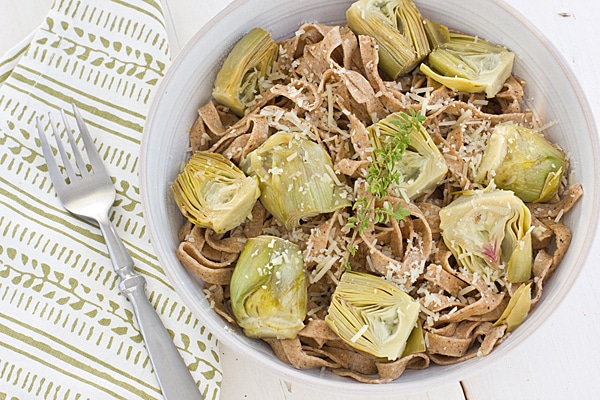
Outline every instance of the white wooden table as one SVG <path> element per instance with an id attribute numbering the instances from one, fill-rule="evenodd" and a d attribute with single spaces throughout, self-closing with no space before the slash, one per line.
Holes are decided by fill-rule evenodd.
<path id="1" fill-rule="evenodd" d="M 423 389 L 423 393 L 409 396 L 399 395 L 393 399 L 442 399 L 446 400 L 479 399 L 600 399 L 600 336 L 600 250 L 595 250 L 569 294 L 544 325 L 522 345 L 491 367 L 447 386 Z M 504 0 L 526 17 L 550 40 L 563 55 L 584 87 L 596 119 L 600 122 L 600 97 L 595 93 L 600 86 L 600 51 L 597 44 L 600 16 L 600 2 L 587 0 Z M 250 399 L 272 400 L 287 399 L 336 400 L 331 394 L 295 384 L 289 385 L 253 366 L 251 361 L 233 353 L 226 347 L 221 348 L 224 377 L 221 398 L 225 400 Z M 198 29 L 227 5 L 232 0 L 162 0 L 166 13 L 173 55 L 179 51 Z M 43 21 L 44 16 L 54 0 L 0 0 L 0 55 L 24 38 Z M 344 396 L 344 400 L 359 398 Z M 365 400 L 376 398 L 360 396 Z"/>

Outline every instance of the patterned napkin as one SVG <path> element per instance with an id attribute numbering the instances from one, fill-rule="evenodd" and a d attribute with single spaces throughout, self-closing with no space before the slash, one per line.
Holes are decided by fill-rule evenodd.
<path id="1" fill-rule="evenodd" d="M 155 0 L 100 1 L 88 0 L 57 0 L 40 28 L 0 60 L 0 399 L 127 399 L 162 399 L 161 394 L 129 303 L 119 292 L 118 283 L 98 228 L 71 215 L 61 207 L 47 172 L 35 126 L 36 115 L 48 128 L 48 112 L 62 126 L 59 110 L 63 108 L 71 115 L 70 103 L 77 104 L 116 184 L 117 198 L 111 217 L 140 271 L 148 281 L 147 292 L 206 399 L 218 399 L 221 376 L 215 339 L 184 305 L 175 292 L 153 253 L 144 224 L 138 184 L 139 149 L 143 126 L 153 92 L 169 64 L 169 46 L 160 2 Z"/>

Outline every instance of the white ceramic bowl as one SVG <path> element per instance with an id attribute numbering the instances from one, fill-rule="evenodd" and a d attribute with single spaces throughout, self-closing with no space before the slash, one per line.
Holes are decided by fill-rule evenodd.
<path id="1" fill-rule="evenodd" d="M 517 54 L 515 72 L 529 83 L 526 88 L 529 105 L 542 120 L 559 122 L 548 131 L 548 136 L 570 154 L 574 181 L 583 183 L 585 195 L 564 221 L 573 231 L 572 244 L 560 267 L 545 287 L 543 298 L 526 321 L 503 343 L 488 356 L 451 366 L 433 366 L 421 371 L 408 371 L 397 381 L 384 385 L 365 385 L 318 370 L 299 371 L 277 360 L 267 346 L 227 327 L 225 322 L 210 310 L 202 292 L 203 284 L 185 270 L 176 258 L 177 232 L 182 223 L 182 218 L 170 195 L 169 188 L 186 156 L 188 144 L 188 131 L 197 115 L 197 109 L 209 100 L 214 77 L 223 59 L 235 42 L 253 27 L 262 27 L 270 31 L 276 40 L 290 37 L 302 22 L 343 23 L 350 0 L 240 0 L 234 2 L 198 32 L 175 60 L 157 91 L 144 130 L 141 160 L 141 190 L 148 230 L 160 262 L 181 298 L 203 323 L 224 343 L 242 356 L 255 359 L 257 363 L 290 380 L 325 389 L 332 393 L 396 394 L 420 391 L 424 388 L 463 378 L 475 370 L 491 364 L 522 342 L 544 321 L 563 298 L 583 267 L 593 241 L 600 200 L 598 189 L 599 151 L 597 135 L 591 113 L 580 88 L 566 64 L 550 44 L 526 20 L 500 1 L 460 0 L 439 0 L 415 1 L 425 16 L 454 28 L 505 45 Z"/>

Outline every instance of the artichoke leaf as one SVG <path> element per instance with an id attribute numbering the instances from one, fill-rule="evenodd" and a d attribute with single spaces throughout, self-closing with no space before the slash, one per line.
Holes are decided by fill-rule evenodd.
<path id="1" fill-rule="evenodd" d="M 260 236 L 248 239 L 235 266 L 230 285 L 231 307 L 236 321 L 243 329 L 246 336 L 254 338 L 267 338 L 288 339 L 295 338 L 297 334 L 304 326 L 307 304 L 307 291 L 302 252 L 296 244 L 280 238 L 271 236 Z"/>
<path id="2" fill-rule="evenodd" d="M 342 176 L 335 173 L 330 156 L 323 147 L 299 133 L 279 132 L 270 137 L 257 149 L 250 153 L 242 163 L 242 168 L 249 176 L 255 176 L 259 178 L 261 191 L 260 200 L 264 207 L 287 229 L 297 227 L 302 219 L 337 210 L 351 205 L 350 194 L 343 180 Z"/>
<path id="3" fill-rule="evenodd" d="M 502 124 L 495 127 L 484 151 L 482 159 L 477 171 L 474 181 L 486 185 L 493 180 L 495 185 L 499 188 L 512 191 L 525 202 L 546 202 L 557 192 L 567 167 L 566 155 L 535 130 L 512 124 Z"/>
<path id="4" fill-rule="evenodd" d="M 450 40 L 450 35 L 448 27 L 438 23 L 432 21 L 428 19 L 424 19 L 424 27 L 427 38 L 431 49 L 434 49 L 447 42 Z"/>
<path id="5" fill-rule="evenodd" d="M 514 54 L 504 47 L 492 44 L 482 39 L 467 35 L 455 33 L 449 33 L 450 39 L 433 50 L 429 55 L 427 62 L 420 65 L 420 71 L 429 77 L 453 90 L 474 93 L 485 93 L 488 98 L 494 97 L 502 88 L 505 82 L 511 75 L 514 62 Z"/>
<path id="6" fill-rule="evenodd" d="M 509 282 L 523 282 L 530 279 L 532 270 L 532 261 L 533 257 L 532 252 L 531 221 L 530 216 L 527 223 L 521 223 L 517 214 L 510 220 L 511 228 L 507 229 L 503 244 L 503 252 L 511 255 L 507 262 L 506 277 Z M 526 211 L 530 209 L 525 206 Z"/>
<path id="7" fill-rule="evenodd" d="M 406 348 L 409 337 L 416 327 L 420 306 L 416 300 L 392 283 L 380 277 L 360 272 L 347 271 L 343 275 L 332 297 L 331 303 L 325 320 L 327 325 L 346 343 L 350 346 L 361 351 L 389 360 L 395 360 L 402 355 Z"/>
<path id="8" fill-rule="evenodd" d="M 444 242 L 453 254 L 458 264 L 472 273 L 476 273 L 488 280 L 493 281 L 505 277 L 511 282 L 521 282 L 531 278 L 532 262 L 531 217 L 529 209 L 512 191 L 489 188 L 485 190 L 468 190 L 450 204 L 440 210 L 440 227 Z"/>
<path id="9" fill-rule="evenodd" d="M 208 152 L 199 151 L 194 153 L 171 187 L 171 192 L 182 214 L 191 222 L 196 225 L 212 229 L 218 233 L 224 233 L 242 224 L 246 219 L 260 195 L 259 183 L 256 177 L 247 177 L 236 165 L 220 154 Z"/>
<path id="10" fill-rule="evenodd" d="M 215 79 L 212 95 L 219 104 L 229 107 L 232 112 L 241 117 L 260 91 L 259 87 L 261 79 L 268 77 L 278 53 L 278 45 L 271 37 L 269 32 L 261 28 L 254 28 L 238 41 L 225 60 Z"/>
<path id="11" fill-rule="evenodd" d="M 406 346 L 402 354 L 402 357 L 412 354 L 424 352 L 426 351 L 426 344 L 422 324 L 418 319 L 416 325 L 413 329 L 407 340 Z"/>
<path id="12" fill-rule="evenodd" d="M 513 294 L 506 308 L 501 316 L 494 324 L 494 326 L 498 326 L 502 324 L 506 324 L 508 333 L 513 330 L 522 323 L 529 313 L 531 306 L 531 283 L 520 285 L 518 289 Z"/>
<path id="13" fill-rule="evenodd" d="M 405 196 L 412 200 L 425 193 L 432 191 L 446 175 L 448 168 L 444 158 L 424 126 L 420 124 L 416 128 L 412 127 L 410 133 L 410 141 L 400 160 L 396 163 L 395 172 L 399 172 L 401 176 L 398 184 L 391 184 L 392 190 L 403 192 Z M 372 142 L 375 148 L 382 148 L 383 144 L 394 137 L 395 132 L 408 122 L 406 113 L 393 113 L 367 128 Z"/>
<path id="14" fill-rule="evenodd" d="M 430 51 L 429 41 L 424 26 L 423 18 L 412 0 L 359 0 L 352 4 L 346 13 L 347 24 L 356 35 L 368 35 L 375 39 L 379 47 L 379 67 L 389 76 L 393 79 L 414 69 L 427 55 Z"/>

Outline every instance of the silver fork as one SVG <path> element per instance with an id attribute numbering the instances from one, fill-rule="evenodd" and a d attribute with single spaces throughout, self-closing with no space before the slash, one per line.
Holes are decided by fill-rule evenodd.
<path id="1" fill-rule="evenodd" d="M 202 399 L 197 386 L 187 367 L 155 310 L 150 303 L 145 293 L 146 279 L 135 271 L 134 262 L 109 219 L 109 212 L 115 200 L 116 192 L 114 185 L 97 151 L 84 121 L 74 103 L 73 110 L 80 134 L 83 140 L 91 169 L 89 170 L 77 146 L 64 111 L 60 110 L 78 171 L 73 167 L 60 138 L 59 131 L 50 114 L 50 122 L 64 167 L 67 179 L 62 174 L 54 157 L 39 118 L 37 118 L 37 127 L 45 160 L 47 164 L 49 173 L 59 198 L 66 210 L 80 217 L 94 221 L 98 224 L 104 237 L 113 266 L 120 279 L 119 287 L 131 303 L 160 387 L 166 400 L 195 400 Z"/>

